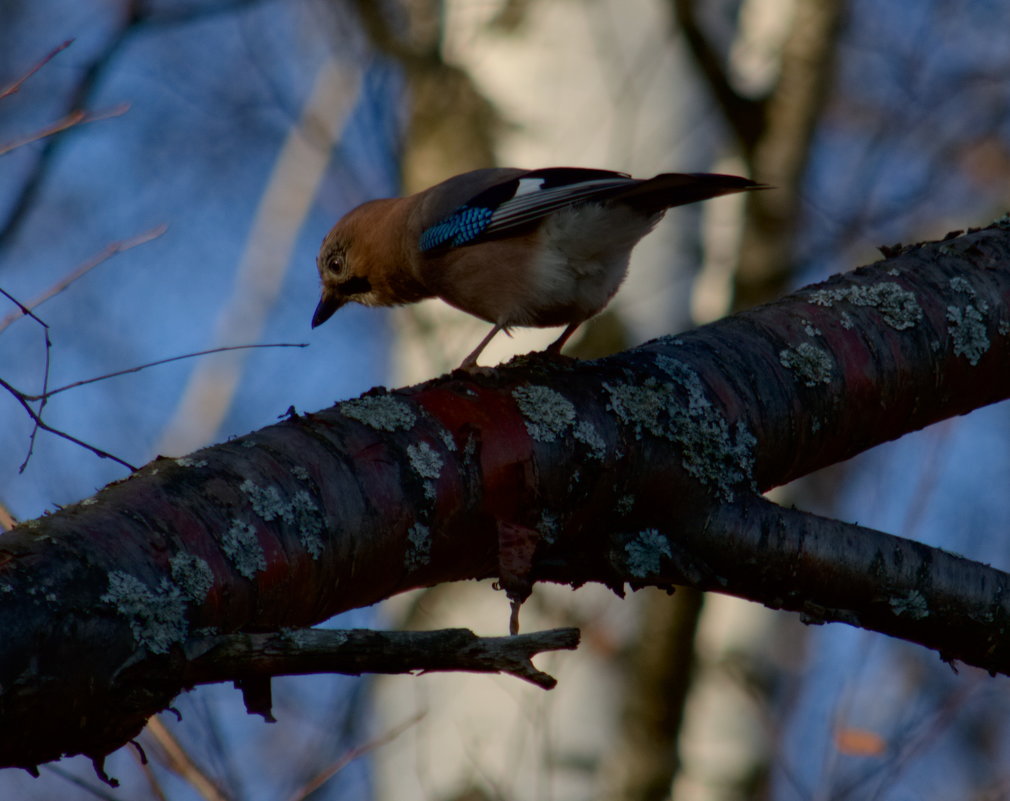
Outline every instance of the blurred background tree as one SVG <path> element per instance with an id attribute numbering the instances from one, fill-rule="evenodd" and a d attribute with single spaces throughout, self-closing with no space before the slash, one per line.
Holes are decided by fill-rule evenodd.
<path id="1" fill-rule="evenodd" d="M 312 347 L 236 351 L 162 366 L 62 393 L 44 407 L 47 422 L 136 465 L 265 425 L 290 407 L 313 410 L 370 387 L 427 378 L 457 363 L 484 328 L 436 302 L 389 313 L 353 306 L 310 336 L 308 326 L 316 295 L 315 249 L 334 219 L 365 199 L 415 190 L 477 166 L 597 166 L 647 175 L 667 170 L 745 172 L 778 190 L 677 210 L 638 248 L 627 286 L 571 350 L 591 357 L 776 297 L 789 288 L 875 258 L 875 247 L 984 223 L 1010 206 L 1010 9 L 1004 3 L 777 0 L 297 0 L 111 0 L 105 3 L 0 0 L 0 87 L 16 79 L 64 39 L 76 40 L 0 103 L 0 144 L 18 141 L 79 110 L 97 119 L 11 150 L 0 164 L 0 286 L 26 304 L 110 247 L 167 227 L 166 233 L 106 260 L 35 312 L 48 326 L 50 387 L 217 345 L 311 341 Z M 503 799 L 804 799 L 999 798 L 1010 792 L 1005 681 L 964 670 L 956 676 L 928 651 L 842 626 L 806 629 L 794 618 L 721 596 L 643 592 L 622 601 L 597 588 L 537 587 L 525 625 L 580 625 L 585 633 L 581 652 L 544 660 L 561 685 L 547 696 L 504 677 L 432 676 L 363 680 L 319 676 L 276 681 L 275 725 L 246 717 L 231 688 L 204 688 L 178 700 L 183 724 L 166 715 L 142 740 L 153 762 L 144 768 L 126 748 L 107 765 L 123 789 L 99 788 L 85 759 L 45 767 L 39 781 L 10 771 L 0 777 L 0 798 L 258 798 Z M 1002 522 L 1010 518 L 1010 424 L 1005 403 L 905 438 L 781 491 L 804 508 L 928 542 L 1003 567 L 1010 551 Z M 32 423 L 7 395 L 0 502 L 16 518 L 33 517 L 124 475 L 123 467 L 44 433 L 21 474 Z M 469 626 L 490 634 L 505 627 L 501 598 L 482 584 L 436 588 L 341 617 L 334 625 Z M 46 372 L 42 325 L 25 318 L 3 331 L 0 377 L 26 392 L 39 392 Z M 498 338 L 487 362 L 547 344 L 556 331 Z"/>

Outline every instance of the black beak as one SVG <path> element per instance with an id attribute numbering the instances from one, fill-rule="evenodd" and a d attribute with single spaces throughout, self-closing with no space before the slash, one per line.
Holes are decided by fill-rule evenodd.
<path id="1" fill-rule="evenodd" d="M 314 312 L 311 323 L 312 328 L 319 326 L 331 317 L 346 301 L 342 298 L 332 296 L 324 293 L 320 299 Z"/>

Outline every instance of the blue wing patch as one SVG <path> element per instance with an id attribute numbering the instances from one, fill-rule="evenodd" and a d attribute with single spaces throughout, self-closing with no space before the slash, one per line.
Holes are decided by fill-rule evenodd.
<path id="1" fill-rule="evenodd" d="M 490 223 L 494 212 L 491 208 L 468 206 L 461 206 L 450 215 L 422 232 L 419 242 L 420 251 L 425 252 L 444 246 L 455 247 L 464 245 L 480 236 Z"/>

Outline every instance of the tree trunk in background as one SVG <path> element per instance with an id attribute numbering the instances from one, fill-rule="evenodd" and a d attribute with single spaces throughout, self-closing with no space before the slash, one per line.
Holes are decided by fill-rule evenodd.
<path id="1" fill-rule="evenodd" d="M 838 0 L 796 3 L 794 21 L 782 50 L 778 80 L 761 102 L 739 96 L 732 87 L 728 67 L 699 25 L 697 0 L 674 0 L 671 4 L 692 56 L 749 165 L 751 176 L 774 187 L 773 191 L 754 193 L 745 200 L 745 213 L 731 306 L 735 311 L 763 303 L 785 293 L 793 272 L 792 257 L 794 227 L 800 208 L 800 190 L 813 136 L 831 81 L 842 6 Z M 630 801 L 657 801 L 668 796 L 682 766 L 678 744 L 695 669 L 701 668 L 694 641 L 704 607 L 704 594 L 693 588 L 681 588 L 671 597 L 651 592 L 644 601 L 642 630 L 631 654 L 619 759 L 629 761 L 615 768 L 617 797 Z M 766 772 L 758 767 L 738 777 L 738 798 L 753 792 L 752 776 Z M 653 681 L 654 671 L 664 671 L 668 681 Z"/>

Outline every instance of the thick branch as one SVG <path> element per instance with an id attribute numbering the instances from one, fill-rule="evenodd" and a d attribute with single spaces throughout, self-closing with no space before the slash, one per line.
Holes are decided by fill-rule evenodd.
<path id="1" fill-rule="evenodd" d="M 537 580 L 666 586 L 677 580 L 902 635 L 988 669 L 1010 672 L 1007 656 L 981 632 L 1000 632 L 1007 576 L 963 559 L 950 567 L 936 550 L 881 538 L 849 568 L 828 550 L 812 561 L 814 538 L 854 540 L 842 525 L 767 511 L 755 494 L 928 424 L 1010 396 L 1010 222 L 963 236 L 914 248 L 764 307 L 594 363 L 534 356 L 499 369 L 452 375 L 397 392 L 376 391 L 316 414 L 299 416 L 179 460 L 161 459 L 77 505 L 19 526 L 0 540 L 0 764 L 30 766 L 66 752 L 101 756 L 137 734 L 146 719 L 184 689 L 194 632 L 224 636 L 302 627 L 410 588 L 494 575 L 515 600 Z M 751 538 L 747 559 L 723 561 L 705 545 L 736 531 Z M 826 581 L 836 562 L 841 575 L 863 573 L 864 583 Z M 729 538 L 721 546 L 729 555 L 742 547 Z M 904 572 L 914 557 L 926 572 Z"/>
<path id="2" fill-rule="evenodd" d="M 807 623 L 843 622 L 936 649 L 946 662 L 960 661 L 996 673 L 1010 675 L 1010 643 L 1004 633 L 1010 619 L 1010 576 L 1007 572 L 913 541 L 856 525 L 778 506 L 760 498 L 747 498 L 740 503 L 720 505 L 700 526 L 680 528 L 669 535 L 670 558 L 662 558 L 662 567 L 648 583 L 662 580 L 730 594 L 777 608 L 799 612 Z"/>

